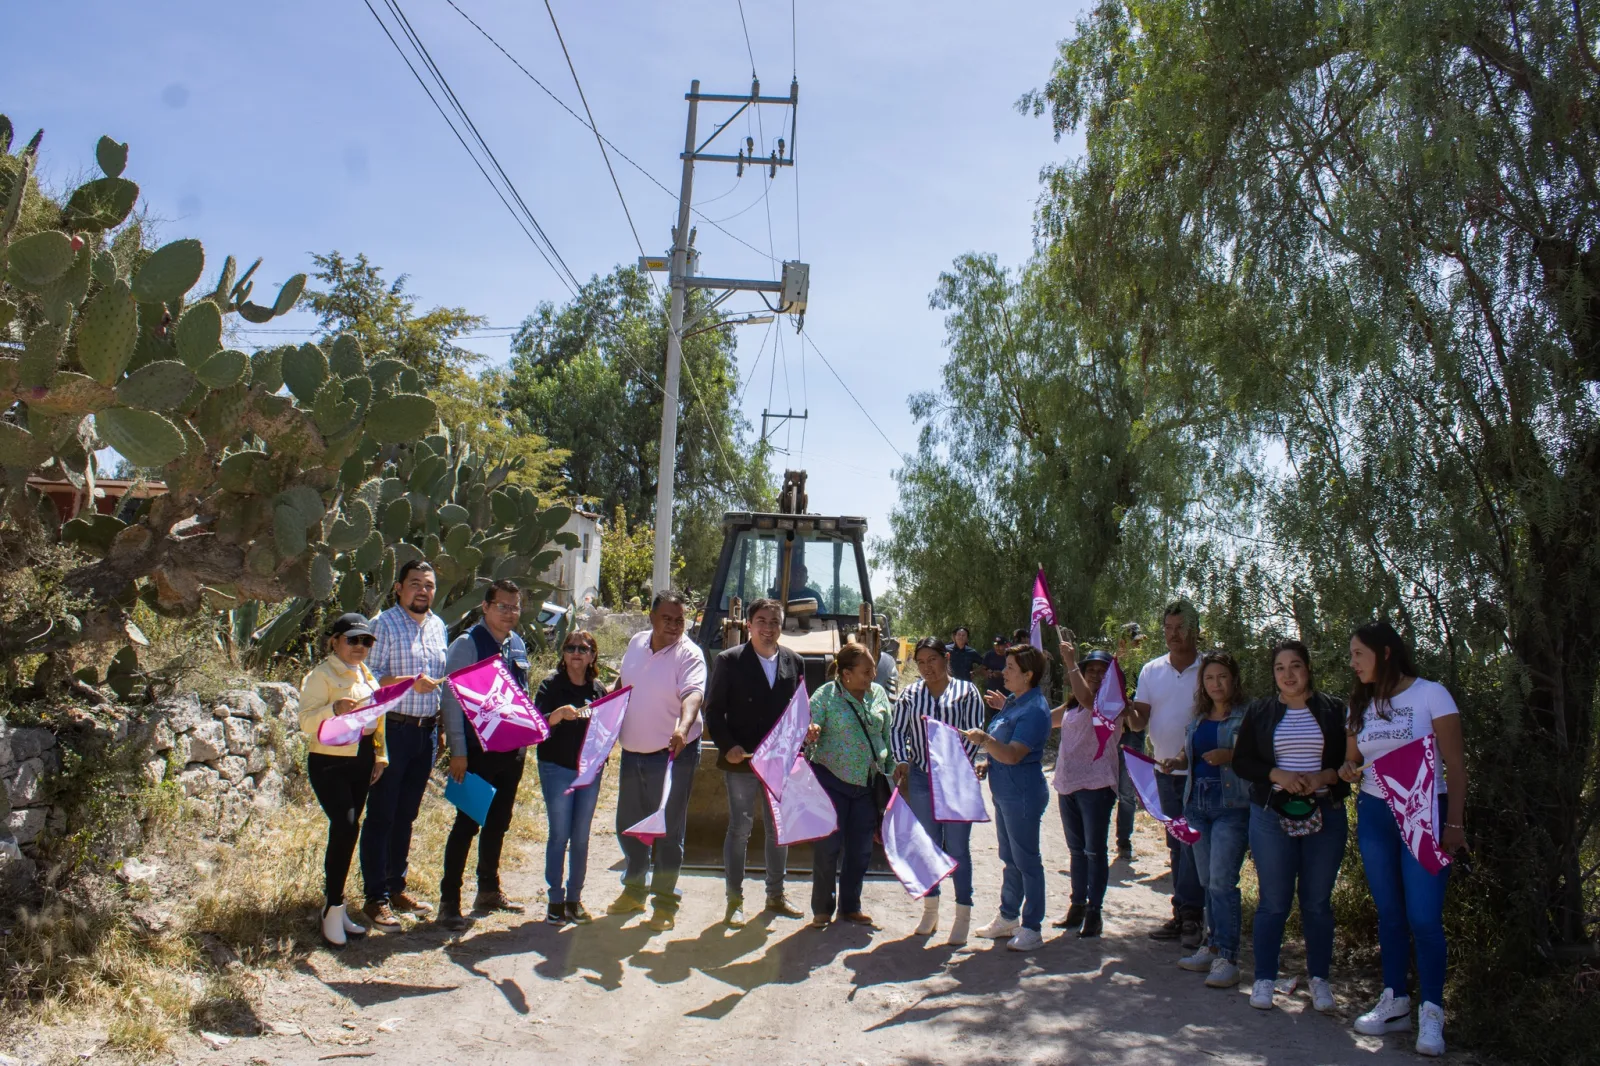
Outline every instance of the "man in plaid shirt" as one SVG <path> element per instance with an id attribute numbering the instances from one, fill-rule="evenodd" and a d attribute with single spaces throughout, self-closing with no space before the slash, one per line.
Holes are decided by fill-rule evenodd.
<path id="1" fill-rule="evenodd" d="M 366 896 L 365 915 L 376 925 L 391 928 L 401 925 L 395 912 L 426 915 L 433 907 L 407 894 L 406 879 L 412 831 L 434 762 L 440 699 L 438 688 L 445 673 L 448 638 L 444 621 L 431 611 L 437 583 L 432 565 L 414 559 L 401 566 L 395 586 L 396 603 L 371 621 L 375 642 L 366 664 L 384 685 L 416 677 L 415 686 L 385 715 L 390 765 L 370 791 L 360 839 L 360 859 Z"/>

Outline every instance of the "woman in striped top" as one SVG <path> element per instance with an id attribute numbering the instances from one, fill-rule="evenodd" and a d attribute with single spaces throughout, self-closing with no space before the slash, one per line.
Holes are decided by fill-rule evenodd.
<path id="1" fill-rule="evenodd" d="M 1318 1011 L 1332 1011 L 1336 1003 L 1328 980 L 1335 932 L 1331 897 L 1348 836 L 1345 802 L 1350 790 L 1338 773 L 1346 758 L 1345 709 L 1342 701 L 1314 689 L 1308 651 L 1301 641 L 1285 640 L 1273 646 L 1271 664 L 1278 695 L 1252 702 L 1239 728 L 1232 765 L 1237 776 L 1251 783 L 1250 848 L 1259 882 L 1259 901 L 1253 924 L 1255 978 L 1249 1003 L 1258 1009 L 1271 1010 L 1284 928 L 1298 890 L 1313 1005 Z"/>
<path id="2" fill-rule="evenodd" d="M 896 763 L 893 779 L 918 819 L 936 843 L 958 863 L 953 876 L 956 898 L 956 911 L 948 942 L 954 946 L 966 943 L 973 900 L 973 878 L 970 851 L 971 822 L 937 822 L 933 814 L 924 715 L 963 731 L 983 727 L 985 716 L 982 699 L 975 684 L 951 677 L 947 647 L 935 636 L 918 640 L 912 656 L 920 676 L 896 699 L 889 744 Z M 936 886 L 924 899 L 924 913 L 915 935 L 929 936 L 937 929 L 941 890 Z M 963 740 L 969 761 L 976 762 L 976 746 Z"/>

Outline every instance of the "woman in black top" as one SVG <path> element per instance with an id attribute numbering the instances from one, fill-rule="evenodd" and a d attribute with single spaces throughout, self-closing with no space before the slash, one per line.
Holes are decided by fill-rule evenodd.
<path id="1" fill-rule="evenodd" d="M 1325 1013 L 1336 1008 L 1328 978 L 1333 953 L 1334 921 L 1331 897 L 1345 849 L 1348 833 L 1345 800 L 1351 790 L 1338 774 L 1346 759 L 1345 707 L 1342 701 L 1314 689 L 1308 650 L 1299 640 L 1284 640 L 1273 646 L 1271 663 L 1277 695 L 1252 702 L 1238 730 L 1232 764 L 1235 775 L 1251 784 L 1249 843 L 1258 878 L 1259 898 L 1252 929 L 1255 976 L 1249 1005 L 1262 1010 L 1272 1009 L 1283 931 L 1298 892 L 1313 1007 Z"/>
<path id="2" fill-rule="evenodd" d="M 558 924 L 569 921 L 585 924 L 593 920 L 580 901 L 585 878 L 590 830 L 599 795 L 600 778 L 568 795 L 566 791 L 577 777 L 579 756 L 589 727 L 587 706 L 605 693 L 596 678 L 597 644 L 590 632 L 579 630 L 568 634 L 561 650 L 561 665 L 541 684 L 533 702 L 551 726 L 550 736 L 536 747 L 537 764 L 548 824 L 545 870 L 549 899 L 547 921 Z"/>

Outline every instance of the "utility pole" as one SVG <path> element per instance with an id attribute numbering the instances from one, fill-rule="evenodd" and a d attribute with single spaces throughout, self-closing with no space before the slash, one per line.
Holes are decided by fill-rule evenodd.
<path id="1" fill-rule="evenodd" d="M 739 290 L 778 293 L 780 306 L 768 310 L 804 316 L 808 294 L 809 269 L 804 263 L 784 262 L 781 281 L 694 277 L 690 252 L 693 238 L 690 223 L 694 165 L 695 161 L 735 163 L 741 177 L 746 167 L 769 167 L 769 180 L 780 166 L 793 166 L 794 127 L 792 123 L 786 157 L 783 137 L 766 158 L 756 156 L 753 138 L 734 155 L 704 153 L 704 149 L 749 106 L 786 105 L 797 111 L 798 83 L 793 80 L 788 97 L 761 97 L 759 80 L 753 80 L 749 95 L 701 94 L 699 79 L 694 79 L 686 97 L 688 109 L 678 212 L 669 264 L 650 257 L 640 259 L 641 270 L 669 268 L 670 302 L 658 478 L 652 587 L 656 592 L 670 587 L 673 512 L 674 506 L 679 384 L 688 289 L 723 290 L 688 323 L 692 325 Z M 738 108 L 700 144 L 696 146 L 698 107 L 701 102 L 739 104 Z"/>
<path id="2" fill-rule="evenodd" d="M 793 412 L 792 407 L 786 412 L 775 412 L 764 409 L 762 413 L 762 427 L 760 440 L 764 442 L 768 439 L 770 434 L 775 432 L 777 428 L 786 422 L 793 421 L 806 421 L 808 417 L 808 410 L 798 414 Z M 773 449 L 784 454 L 788 454 L 787 449 Z M 773 427 L 769 432 L 769 420 Z"/>

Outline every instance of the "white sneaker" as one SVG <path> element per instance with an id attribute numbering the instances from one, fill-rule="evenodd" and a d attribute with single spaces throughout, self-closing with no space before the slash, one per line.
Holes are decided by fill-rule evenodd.
<path id="1" fill-rule="evenodd" d="M 325 907 L 321 921 L 321 932 L 325 941 L 332 946 L 341 947 L 347 945 L 347 938 L 344 926 L 346 910 L 344 904 Z"/>
<path id="2" fill-rule="evenodd" d="M 1009 920 L 1002 915 L 997 915 L 995 919 L 987 925 L 976 931 L 975 935 L 982 938 L 991 939 L 998 939 L 1008 937 L 1017 931 L 1020 926 L 1020 920 L 1015 918 Z"/>
<path id="3" fill-rule="evenodd" d="M 1447 1048 L 1442 1034 L 1445 1021 L 1444 1010 L 1440 1005 L 1425 1001 L 1419 1009 L 1418 1032 L 1415 1049 L 1419 1055 L 1434 1057 L 1442 1056 Z"/>
<path id="4" fill-rule="evenodd" d="M 1213 988 L 1227 988 L 1236 986 L 1240 979 L 1240 971 L 1237 964 L 1224 958 L 1218 957 L 1213 962 L 1205 982 L 1205 986 Z"/>
<path id="5" fill-rule="evenodd" d="M 915 930 L 915 936 L 928 936 L 935 932 L 937 928 L 941 897 L 934 895 L 924 897 L 924 908 L 922 918 Z"/>
<path id="6" fill-rule="evenodd" d="M 1386 1033 L 1408 1031 L 1411 1027 L 1409 996 L 1396 996 L 1391 988 L 1385 988 L 1380 998 L 1372 1008 L 1356 1018 L 1353 1024 L 1355 1031 L 1363 1035 L 1380 1036 Z"/>
<path id="7" fill-rule="evenodd" d="M 1023 927 L 1018 929 L 1009 941 L 1007 946 L 1010 951 L 1028 951 L 1035 950 L 1043 946 L 1044 942 L 1040 931 Z"/>
<path id="8" fill-rule="evenodd" d="M 347 907 L 343 907 L 343 927 L 344 931 L 348 937 L 361 937 L 367 934 L 368 928 L 357 923 L 351 918 Z"/>
<path id="9" fill-rule="evenodd" d="M 1326 978 L 1311 977 L 1309 981 L 1309 988 L 1313 1006 L 1318 1012 L 1327 1013 L 1334 1011 L 1337 1005 L 1330 984 Z"/>
<path id="10" fill-rule="evenodd" d="M 1249 1006 L 1259 1010 L 1271 1010 L 1274 1005 L 1274 981 L 1266 978 L 1254 981 L 1249 999 Z"/>
<path id="11" fill-rule="evenodd" d="M 968 939 L 972 907 L 968 905 L 957 904 L 948 939 L 947 944 L 954 946 L 964 945 Z"/>
<path id="12" fill-rule="evenodd" d="M 1214 963 L 1219 957 L 1215 949 L 1208 946 L 1202 946 L 1193 955 L 1181 958 L 1177 964 L 1179 968 L 1187 971 L 1204 973 L 1210 971 Z"/>

